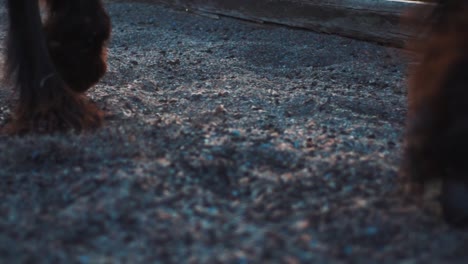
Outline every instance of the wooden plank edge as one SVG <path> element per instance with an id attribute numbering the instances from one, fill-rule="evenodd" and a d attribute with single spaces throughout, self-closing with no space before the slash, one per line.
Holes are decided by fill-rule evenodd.
<path id="1" fill-rule="evenodd" d="M 272 23 L 311 30 L 322 33 L 334 34 L 396 47 L 403 47 L 405 42 L 411 37 L 411 32 L 402 26 L 401 17 L 404 13 L 417 5 L 423 5 L 424 3 L 417 1 L 391 0 L 380 1 L 374 0 L 139 0 L 146 2 L 160 3 L 188 11 L 209 16 L 224 16 L 262 23 Z"/>

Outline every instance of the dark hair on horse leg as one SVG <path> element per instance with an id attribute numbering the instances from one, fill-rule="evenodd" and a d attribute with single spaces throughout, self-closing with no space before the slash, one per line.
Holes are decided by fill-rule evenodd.
<path id="1" fill-rule="evenodd" d="M 18 95 L 18 105 L 14 112 L 13 121 L 7 126 L 10 133 L 21 133 L 30 131 L 47 132 L 70 129 L 81 130 L 100 126 L 102 122 L 102 115 L 98 108 L 83 95 L 78 93 L 87 89 L 99 79 L 105 71 L 105 61 L 101 56 L 105 51 L 105 43 L 110 33 L 93 42 L 95 48 L 99 42 L 101 53 L 97 54 L 96 48 L 84 59 L 80 66 L 86 69 L 73 78 L 65 77 L 66 65 L 60 64 L 56 58 L 58 53 L 54 54 L 49 36 L 43 28 L 37 1 L 21 0 L 7 0 L 7 7 L 9 18 L 9 24 L 7 40 L 7 53 L 6 74 Z M 104 16 L 103 20 L 108 22 L 108 18 L 102 7 L 100 0 L 55 0 L 53 1 L 46 1 L 50 9 L 49 16 L 50 21 L 59 16 L 61 11 L 76 12 L 84 19 L 100 20 L 92 16 Z M 74 46 L 64 46 L 68 53 L 79 52 L 76 48 L 83 50 L 87 47 L 83 41 Z M 92 56 L 99 57 L 99 74 L 94 73 L 97 67 L 90 70 L 97 60 L 90 60 Z M 83 3 L 83 7 L 101 7 L 100 11 L 90 10 L 81 10 L 77 3 Z M 62 2 L 62 9 L 54 9 L 52 4 Z M 78 83 L 79 76 L 86 80 L 86 84 Z M 75 26 L 76 30 L 82 29 L 84 25 L 80 24 Z M 54 29 L 55 35 L 63 33 L 58 29 Z M 108 33 L 110 30 L 110 25 L 106 24 Z M 95 32 L 91 31 L 88 38 Z"/>
<path id="2" fill-rule="evenodd" d="M 422 184 L 435 179 L 440 179 L 443 183 L 441 202 L 446 220 L 450 223 L 457 226 L 468 225 L 468 164 L 466 160 L 468 153 L 468 77 L 468 2 L 458 0 L 438 1 L 422 27 L 418 28 L 420 33 L 410 44 L 411 49 L 416 52 L 415 61 L 410 68 L 408 84 L 408 112 L 404 162 L 402 173 L 414 182 Z"/>

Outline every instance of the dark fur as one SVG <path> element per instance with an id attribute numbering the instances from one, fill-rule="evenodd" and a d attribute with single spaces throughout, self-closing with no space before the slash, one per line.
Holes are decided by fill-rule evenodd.
<path id="1" fill-rule="evenodd" d="M 100 80 L 106 70 L 106 43 L 110 35 L 110 21 L 100 0 L 45 0 L 47 15 L 46 22 L 42 25 L 38 1 L 28 0 L 8 0 L 7 5 L 9 17 L 9 25 L 7 41 L 7 60 L 6 75 L 13 85 L 15 90 L 19 95 L 18 105 L 14 113 L 13 120 L 9 126 L 9 132 L 18 133 L 31 131 L 50 132 L 57 130 L 75 129 L 79 131 L 100 126 L 102 122 L 102 115 L 99 109 L 82 94 Z"/>
<path id="2" fill-rule="evenodd" d="M 411 67 L 408 87 L 409 109 L 406 136 L 405 163 L 403 167 L 403 172 L 416 183 L 424 183 L 434 179 L 441 179 L 443 183 L 441 202 L 446 220 L 453 225 L 462 226 L 468 225 L 468 2 L 463 0 L 439 1 L 429 17 L 427 18 L 425 27 L 421 28 L 421 35 L 411 43 L 411 48 L 417 52 L 417 63 Z"/>

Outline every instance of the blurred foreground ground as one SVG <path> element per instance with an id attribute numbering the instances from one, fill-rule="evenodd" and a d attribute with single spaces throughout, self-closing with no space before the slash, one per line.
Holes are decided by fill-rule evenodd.
<path id="1" fill-rule="evenodd" d="M 269 25 L 260 25 L 224 18 L 217 19 L 149 4 L 110 1 L 107 5 L 113 20 L 114 31 L 109 53 L 110 70 L 105 78 L 89 95 L 108 113 L 105 126 L 95 133 L 14 137 L 0 135 L 0 263 L 291 263 L 468 263 L 468 232 L 453 230 L 441 222 L 436 208 L 429 204 L 420 205 L 399 193 L 396 173 L 400 161 L 405 112 L 405 61 L 398 50 L 339 37 Z M 0 123 L 4 123 L 9 115 L 11 92 L 2 85 L 0 92 Z M 5 10 L 0 9 L 0 40 L 4 42 Z"/>

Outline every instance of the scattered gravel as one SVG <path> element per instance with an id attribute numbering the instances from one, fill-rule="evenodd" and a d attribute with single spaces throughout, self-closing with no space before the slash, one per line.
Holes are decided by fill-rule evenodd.
<path id="1" fill-rule="evenodd" d="M 113 20 L 113 37 L 109 47 L 109 73 L 89 94 L 107 114 L 105 126 L 96 132 L 81 134 L 29 135 L 22 137 L 0 136 L 0 263 L 7 263 L 378 263 L 467 263 L 468 232 L 452 229 L 443 223 L 436 206 L 402 195 L 398 185 L 397 172 L 400 161 L 405 113 L 405 60 L 399 50 L 339 37 L 265 24 L 255 24 L 221 17 L 216 19 L 152 4 L 109 1 L 107 5 Z M 11 109 L 11 92 L 4 84 L 0 92 L 0 123 L 6 123 Z M 0 9 L 0 39 L 4 42 L 5 10 Z"/>

